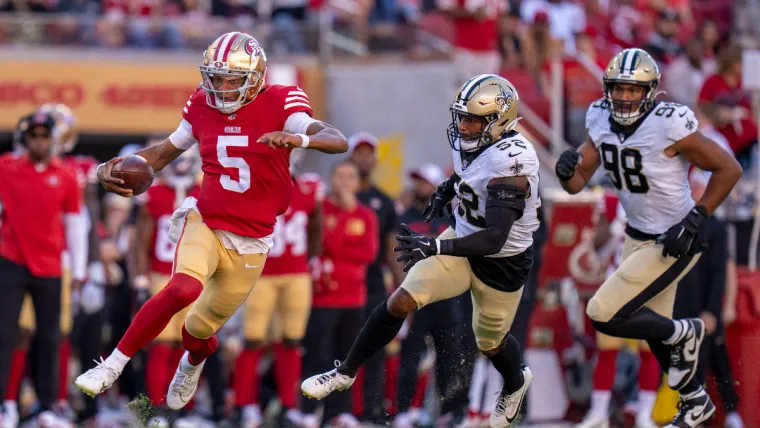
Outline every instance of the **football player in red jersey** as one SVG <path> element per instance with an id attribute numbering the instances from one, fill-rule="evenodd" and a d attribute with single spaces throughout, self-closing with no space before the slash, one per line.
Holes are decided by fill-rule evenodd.
<path id="1" fill-rule="evenodd" d="M 260 381 L 257 375 L 257 368 L 273 315 L 277 317 L 278 325 L 276 336 L 281 336 L 282 342 L 274 344 L 275 371 L 278 393 L 284 412 L 284 417 L 291 423 L 297 425 L 301 416 L 297 408 L 297 384 L 301 375 L 301 356 L 299 352 L 310 312 L 312 287 L 308 259 L 321 253 L 322 235 L 322 204 L 325 188 L 318 175 L 309 173 L 297 174 L 297 165 L 303 152 L 294 152 L 291 158 L 291 173 L 294 177 L 295 187 L 290 205 L 285 213 L 278 216 L 274 231 L 274 245 L 270 251 L 261 277 L 246 301 L 243 324 L 245 347 L 236 361 L 233 381 L 237 406 L 242 407 L 242 423 L 244 428 L 255 428 L 261 425 L 262 417 L 258 402 Z"/>
<path id="2" fill-rule="evenodd" d="M 288 209 L 294 185 L 289 170 L 289 155 L 294 148 L 309 148 L 328 153 L 341 153 L 347 150 L 346 138 L 334 127 L 313 119 L 308 97 L 300 88 L 293 86 L 265 85 L 266 55 L 256 40 L 248 34 L 233 32 L 220 36 L 206 50 L 200 69 L 203 81 L 183 109 L 183 118 L 177 130 L 163 143 L 137 152 L 149 162 L 155 171 L 159 171 L 190 147 L 199 144 L 204 174 L 199 199 L 189 198 L 175 213 L 170 235 L 177 240 L 172 276 L 166 287 L 146 302 L 111 355 L 99 365 L 78 377 L 75 383 L 80 390 L 91 395 L 99 394 L 111 386 L 131 357 L 160 333 L 178 311 L 192 304 L 182 328 L 182 343 L 186 349 L 167 394 L 167 405 L 174 410 L 182 408 L 194 395 L 205 359 L 214 352 L 219 343 L 215 334 L 244 301 L 259 278 L 271 246 L 276 217 Z M 98 177 L 108 191 L 130 197 L 134 192 L 121 186 L 123 181 L 111 176 L 111 168 L 121 159 L 115 158 L 98 167 Z"/>
<path id="3" fill-rule="evenodd" d="M 142 199 L 137 222 L 136 241 L 133 246 L 135 265 L 134 289 L 156 295 L 169 283 L 176 245 L 169 237 L 172 214 L 183 202 L 189 196 L 198 198 L 200 191 L 199 181 L 200 159 L 195 150 L 190 150 L 185 152 L 166 167 Z M 185 308 L 173 316 L 169 324 L 158 334 L 150 348 L 146 365 L 146 389 L 149 397 L 155 406 L 161 404 L 177 364 L 184 350 L 181 346 L 181 332 L 182 324 L 189 308 Z"/>

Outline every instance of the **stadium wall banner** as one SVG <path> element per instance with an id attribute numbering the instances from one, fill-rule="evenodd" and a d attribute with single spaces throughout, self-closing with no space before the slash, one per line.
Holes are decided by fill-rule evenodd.
<path id="1" fill-rule="evenodd" d="M 4 112 L 0 117 L 0 131 L 11 131 L 15 128 L 18 118 L 45 103 L 53 102 L 64 103 L 71 107 L 78 117 L 80 130 L 90 133 L 119 134 L 136 134 L 165 133 L 173 131 L 181 119 L 181 110 L 191 94 L 199 85 L 201 77 L 197 67 L 187 64 L 169 66 L 156 64 L 107 62 L 53 62 L 24 60 L 5 64 L 0 80 L 0 108 Z M 272 64 L 269 68 L 266 82 L 300 86 L 308 93 L 317 118 L 323 113 L 321 74 L 317 68 L 304 68 L 288 65 Z"/>

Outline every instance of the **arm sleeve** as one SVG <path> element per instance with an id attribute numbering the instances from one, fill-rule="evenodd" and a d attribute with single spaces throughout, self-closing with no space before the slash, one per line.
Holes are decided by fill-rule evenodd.
<path id="1" fill-rule="evenodd" d="M 68 184 L 66 191 L 69 193 L 63 202 L 63 214 L 79 214 L 81 210 L 83 196 L 80 190 L 76 176 L 72 174 L 72 176 L 65 179 L 69 185 Z"/>
<path id="2" fill-rule="evenodd" d="M 513 223 L 521 218 L 525 207 L 525 193 L 520 191 L 513 186 L 497 185 L 489 188 L 489 194 L 486 204 L 485 220 L 486 228 L 463 237 L 439 241 L 440 254 L 462 257 L 494 255 L 500 252 L 507 240 Z"/>
<path id="3" fill-rule="evenodd" d="M 178 127 L 169 137 L 169 139 L 173 145 L 179 149 L 186 150 L 191 148 L 197 141 L 193 134 L 192 125 L 184 118 L 180 123 Z"/>
<path id="4" fill-rule="evenodd" d="M 698 125 L 699 125 L 694 113 L 688 106 L 677 106 L 670 119 L 670 125 L 667 136 L 669 141 L 677 142 L 697 131 Z"/>
<path id="5" fill-rule="evenodd" d="M 309 126 L 313 123 L 318 122 L 305 112 L 299 111 L 288 116 L 284 126 L 283 131 L 288 133 L 295 134 L 305 134 Z"/>
<path id="6" fill-rule="evenodd" d="M 85 226 L 85 222 L 82 213 L 68 213 L 64 215 L 64 221 L 66 240 L 68 250 L 71 256 L 72 266 L 72 277 L 77 280 L 82 280 L 86 277 L 87 257 L 87 241 L 88 235 Z"/>
<path id="7" fill-rule="evenodd" d="M 710 240 L 707 252 L 704 256 L 710 267 L 706 270 L 709 276 L 705 282 L 707 289 L 706 310 L 715 315 L 717 319 L 721 319 L 722 303 L 726 280 L 726 272 L 728 256 L 727 241 L 727 231 L 725 225 L 721 222 L 715 221 L 710 229 L 712 233 L 712 239 Z"/>

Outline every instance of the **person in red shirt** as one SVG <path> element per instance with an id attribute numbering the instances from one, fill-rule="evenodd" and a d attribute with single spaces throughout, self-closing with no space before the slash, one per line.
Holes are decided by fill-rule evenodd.
<path id="1" fill-rule="evenodd" d="M 507 2 L 496 0 L 441 0 L 439 6 L 441 10 L 453 19 L 454 27 L 454 59 L 457 75 L 456 82 L 466 81 L 472 76 L 484 73 L 496 73 L 500 65 L 500 57 L 498 51 L 497 22 L 501 16 L 507 13 Z"/>
<path id="2" fill-rule="evenodd" d="M 737 158 L 742 166 L 746 168 L 752 148 L 758 139 L 758 129 L 753 115 L 750 94 L 742 88 L 742 49 L 738 46 L 728 46 L 719 55 L 718 73 L 707 78 L 699 93 L 698 106 L 711 120 L 715 125 L 717 130 L 726 137 Z"/>
<path id="3" fill-rule="evenodd" d="M 296 426 L 300 418 L 297 406 L 297 384 L 301 376 L 301 356 L 299 351 L 309 317 L 312 294 L 312 279 L 309 270 L 309 259 L 320 254 L 322 243 L 322 205 L 325 191 L 324 184 L 317 174 L 306 173 L 296 176 L 294 153 L 291 163 L 295 184 L 294 194 L 287 211 L 278 217 L 274 232 L 274 245 L 270 251 L 261 278 L 246 300 L 243 323 L 245 343 L 243 350 L 236 360 L 233 381 L 237 406 L 242 408 L 242 426 L 251 428 L 260 426 L 263 421 L 261 410 L 258 406 L 260 381 L 257 371 L 259 360 L 264 350 L 263 346 L 269 331 L 276 330 L 274 343 L 275 375 L 278 393 L 285 419 Z M 276 316 L 277 328 L 272 328 L 273 316 Z"/>
<path id="4" fill-rule="evenodd" d="M 202 83 L 183 108 L 183 119 L 176 131 L 160 144 L 137 152 L 158 172 L 186 150 L 198 144 L 202 161 L 203 179 L 198 199 L 189 196 L 173 216 L 170 238 L 177 242 L 171 278 L 166 287 L 143 305 L 116 348 L 106 360 L 78 377 L 74 385 L 93 397 L 111 386 L 132 356 L 151 341 L 167 326 L 174 314 L 192 304 L 182 328 L 182 343 L 186 349 L 167 394 L 167 405 L 176 411 L 184 407 L 194 394 L 205 361 L 218 347 L 217 332 L 245 300 L 259 278 L 271 246 L 276 217 L 287 210 L 294 189 L 289 170 L 289 156 L 294 148 L 308 148 L 328 153 L 341 153 L 347 150 L 346 138 L 334 127 L 310 117 L 313 113 L 307 95 L 297 86 L 265 85 L 266 55 L 256 39 L 245 33 L 231 32 L 219 37 L 206 49 L 201 67 Z M 115 158 L 98 167 L 98 177 L 107 190 L 123 196 L 133 196 L 132 190 L 122 187 L 123 181 L 112 176 L 110 171 L 121 158 Z"/>
<path id="5" fill-rule="evenodd" d="M 0 311 L 0 383 L 0 397 L 5 397 L 9 379 L 11 358 L 19 331 L 17 327 L 24 296 L 27 292 L 32 296 L 37 328 L 33 341 L 35 352 L 32 367 L 41 411 L 40 418 L 46 421 L 59 419 L 51 412 L 58 390 L 58 359 L 61 334 L 62 254 L 65 247 L 72 253 L 72 289 L 79 290 L 85 276 L 86 260 L 82 255 L 86 244 L 85 226 L 80 215 L 81 197 L 74 172 L 53 155 L 55 118 L 47 113 L 35 112 L 21 121 L 19 128 L 25 148 L 23 153 L 4 156 L 0 170 L 0 203 L 2 207 L 2 228 L 0 232 L 0 276 L 3 282 L 4 311 Z"/>
<path id="6" fill-rule="evenodd" d="M 324 221 L 323 251 L 313 272 L 314 284 L 312 310 L 304 340 L 305 354 L 303 372 L 308 376 L 319 373 L 320 369 L 348 351 L 365 318 L 363 311 L 366 300 L 366 270 L 376 257 L 379 249 L 378 219 L 374 211 L 357 200 L 359 188 L 359 168 L 351 161 L 342 161 L 334 167 L 330 178 L 331 192 L 325 200 L 323 209 Z M 349 427 L 358 426 L 358 422 L 351 414 L 351 394 L 345 391 L 332 395 L 326 399 L 323 417 L 325 421 L 336 418 L 338 425 Z M 303 414 L 302 427 L 315 428 L 320 426 L 316 413 L 318 403 L 313 400 L 303 400 L 301 406 Z"/>
<path id="7" fill-rule="evenodd" d="M 154 295 L 159 293 L 168 284 L 172 269 L 176 245 L 169 237 L 172 213 L 184 202 L 187 196 L 196 197 L 200 194 L 198 175 L 200 171 L 200 160 L 194 150 L 188 150 L 166 167 L 157 180 L 147 191 L 140 207 L 136 230 L 136 241 L 133 246 L 135 265 L 134 288 L 139 292 L 149 292 Z M 146 389 L 149 397 L 155 405 L 161 405 L 175 368 L 184 351 L 181 345 L 181 336 L 182 324 L 189 308 L 186 307 L 173 316 L 169 324 L 158 334 L 149 351 L 146 366 Z"/>

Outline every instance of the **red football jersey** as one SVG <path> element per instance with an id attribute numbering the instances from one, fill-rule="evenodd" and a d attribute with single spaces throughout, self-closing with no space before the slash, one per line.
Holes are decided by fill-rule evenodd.
<path id="1" fill-rule="evenodd" d="M 308 230 L 309 218 L 313 212 L 322 202 L 324 198 L 324 184 L 316 174 L 304 174 L 295 179 L 295 187 L 290 205 L 285 213 L 277 217 L 277 222 L 274 229 L 274 245 L 269 252 L 262 275 L 277 275 L 301 273 L 309 273 L 308 256 Z"/>
<path id="2" fill-rule="evenodd" d="M 80 213 L 81 197 L 74 172 L 55 157 L 44 170 L 38 170 L 26 155 L 16 157 L 7 157 L 0 161 L 0 202 L 2 206 L 2 228 L 0 232 L 0 256 L 27 267 L 33 275 L 43 277 L 56 277 L 61 275 L 61 254 L 65 246 L 64 214 Z"/>
<path id="3" fill-rule="evenodd" d="M 295 86 L 270 85 L 265 87 L 251 103 L 232 114 L 225 114 L 207 105 L 205 90 L 197 89 L 183 110 L 183 118 L 191 124 L 193 136 L 199 143 L 202 162 L 203 178 L 197 207 L 209 228 L 228 231 L 245 237 L 260 238 L 272 234 L 277 216 L 285 212 L 289 205 L 294 184 L 289 171 L 289 158 L 291 149 L 277 148 L 273 149 L 256 140 L 267 132 L 282 131 L 288 116 L 298 112 L 313 113 L 305 93 Z"/>
<path id="4" fill-rule="evenodd" d="M 61 158 L 64 164 L 70 166 L 75 171 L 80 189 L 84 190 L 89 184 L 96 183 L 98 182 L 97 175 L 97 170 L 98 162 L 93 156 L 79 155 L 66 155 Z"/>
<path id="5" fill-rule="evenodd" d="M 175 206 L 176 190 L 172 187 L 163 183 L 157 183 L 150 187 L 145 194 L 145 207 L 155 223 L 150 256 L 150 271 L 167 275 L 171 275 L 175 253 L 176 245 L 169 237 L 169 233 L 172 215 L 175 210 Z M 187 196 L 199 197 L 200 192 L 200 187 L 196 186 L 187 193 Z"/>

